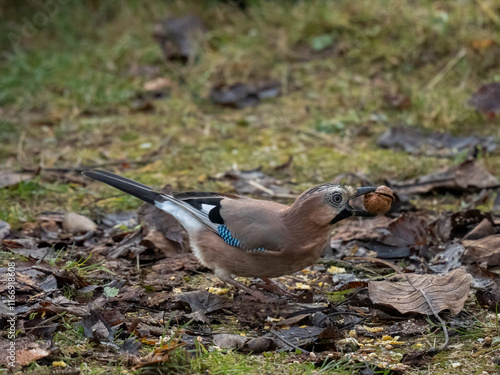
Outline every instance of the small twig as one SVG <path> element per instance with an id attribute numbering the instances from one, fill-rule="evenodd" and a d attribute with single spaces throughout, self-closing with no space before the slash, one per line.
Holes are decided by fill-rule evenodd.
<path id="1" fill-rule="evenodd" d="M 419 181 L 408 183 L 402 183 L 394 182 L 390 181 L 390 186 L 394 189 L 403 189 L 409 187 L 422 186 L 430 184 L 435 184 L 442 183 L 451 182 L 455 181 L 455 177 L 449 177 L 445 178 L 436 178 L 429 181 L 430 180 L 423 181 L 417 182 Z"/>
<path id="2" fill-rule="evenodd" d="M 283 199 L 296 199 L 297 197 L 297 195 L 290 194 L 276 193 L 275 192 L 274 198 Z"/>
<path id="3" fill-rule="evenodd" d="M 367 288 L 363 287 L 359 287 L 357 290 L 343 301 L 338 304 L 334 306 L 335 308 L 340 306 L 344 304 L 352 299 L 358 294 L 362 291 L 367 290 Z"/>
<path id="4" fill-rule="evenodd" d="M 343 330 L 348 330 L 362 323 L 368 319 L 371 316 L 367 315 L 365 316 L 359 320 L 348 325 L 340 328 Z"/>
<path id="5" fill-rule="evenodd" d="M 363 260 L 378 263 L 385 265 L 389 267 L 395 271 L 397 273 L 401 273 L 401 268 L 391 263 L 391 262 L 376 258 L 364 257 L 346 257 L 343 259 L 354 260 Z"/>
<path id="6" fill-rule="evenodd" d="M 350 312 L 332 312 L 334 313 L 327 314 L 324 319 L 331 316 L 340 315 L 350 315 L 355 316 L 360 318 L 364 318 L 367 316 L 364 316 L 358 313 Z"/>
<path id="7" fill-rule="evenodd" d="M 327 315 L 316 324 L 318 326 L 329 317 L 337 315 L 351 315 L 359 318 L 361 319 L 344 327 L 340 328 L 344 330 L 350 328 L 350 327 L 361 323 L 365 321 L 369 316 L 369 315 L 364 316 L 360 314 L 352 312 L 335 312 Z"/>
<path id="8" fill-rule="evenodd" d="M 443 350 L 446 349 L 449 343 L 449 335 L 445 323 L 438 314 L 434 308 L 431 302 L 424 291 L 422 289 L 418 288 L 411 282 L 410 278 L 406 274 L 406 278 L 410 285 L 416 290 L 420 292 L 426 301 L 429 307 L 433 314 L 439 322 L 445 336 L 445 341 L 438 349 L 432 348 L 439 352 Z"/>
<path id="9" fill-rule="evenodd" d="M 452 69 L 466 54 L 466 49 L 462 48 L 444 67 L 440 70 L 426 86 L 425 88 L 426 90 L 430 90 L 441 81 L 448 72 L 452 70 Z"/>
<path id="10" fill-rule="evenodd" d="M 255 181 L 251 180 L 245 182 L 249 183 L 248 184 L 260 190 L 274 198 L 293 199 L 294 199 L 298 196 L 291 194 L 278 194 L 276 193 L 272 190 Z"/>
<path id="11" fill-rule="evenodd" d="M 18 161 L 22 163 L 23 161 L 27 160 L 26 154 L 24 151 L 24 143 L 26 136 L 26 131 L 22 131 L 19 138 L 17 146 L 17 152 L 16 157 Z"/>
<path id="12" fill-rule="evenodd" d="M 283 337 L 279 336 L 277 332 L 272 329 L 269 331 L 277 338 L 282 341 L 286 344 L 292 347 L 297 350 L 299 350 L 304 353 L 309 354 L 310 354 L 310 352 L 306 350 L 301 348 L 287 340 Z"/>
<path id="13" fill-rule="evenodd" d="M 51 326 L 47 326 L 41 325 L 47 323 L 48 323 L 60 317 L 60 315 L 58 314 L 43 320 L 38 324 L 27 331 L 26 334 L 28 334 L 32 332 L 34 330 L 38 328 L 46 328 Z"/>
<path id="14" fill-rule="evenodd" d="M 484 350 L 478 351 L 472 354 L 473 357 L 477 357 L 491 352 L 496 350 L 500 349 L 500 345 L 496 345 Z"/>
<path id="15" fill-rule="evenodd" d="M 248 184 L 266 193 L 273 197 L 275 196 L 275 192 L 270 189 L 262 185 L 255 181 L 251 180 L 250 180 L 246 182 L 248 183 Z"/>
<path id="16" fill-rule="evenodd" d="M 500 17 L 492 10 L 481 0 L 476 0 L 476 2 L 484 13 L 498 26 L 500 26 Z"/>
<path id="17" fill-rule="evenodd" d="M 346 266 L 354 267 L 356 269 L 362 270 L 369 273 L 373 274 L 379 277 L 383 276 L 382 275 L 374 271 L 355 263 L 342 260 L 335 260 L 335 262 L 342 263 L 346 264 Z M 323 264 L 330 264 L 331 262 L 330 260 L 324 261 L 320 261 L 322 260 L 318 261 Z"/>

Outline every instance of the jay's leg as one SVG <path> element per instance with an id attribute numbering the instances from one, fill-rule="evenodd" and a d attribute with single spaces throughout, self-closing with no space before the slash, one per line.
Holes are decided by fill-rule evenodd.
<path id="1" fill-rule="evenodd" d="M 262 288 L 275 293 L 275 294 L 288 297 L 295 298 L 295 299 L 299 297 L 299 295 L 297 294 L 292 293 L 284 289 L 277 283 L 269 278 L 260 278 L 266 283 L 264 284 L 258 284 L 256 285 Z"/>
<path id="2" fill-rule="evenodd" d="M 262 293 L 259 291 L 252 289 L 237 281 L 229 277 L 221 277 L 219 276 L 220 279 L 225 282 L 234 286 L 239 289 L 243 290 L 254 297 L 261 302 L 264 303 L 277 302 L 274 300 L 266 296 Z"/>
<path id="3" fill-rule="evenodd" d="M 222 281 L 234 286 L 235 287 L 242 290 L 251 295 L 259 301 L 263 303 L 279 303 L 284 301 L 279 299 L 265 296 L 262 292 L 252 289 L 241 283 L 233 279 L 231 275 L 221 270 L 214 270 L 217 277 Z"/>

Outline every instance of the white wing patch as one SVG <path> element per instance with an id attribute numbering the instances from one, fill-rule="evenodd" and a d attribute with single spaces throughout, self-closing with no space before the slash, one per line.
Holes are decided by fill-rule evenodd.
<path id="1" fill-rule="evenodd" d="M 200 209 L 208 214 L 214 207 L 216 207 L 215 205 L 205 204 L 200 205 L 203 207 Z"/>

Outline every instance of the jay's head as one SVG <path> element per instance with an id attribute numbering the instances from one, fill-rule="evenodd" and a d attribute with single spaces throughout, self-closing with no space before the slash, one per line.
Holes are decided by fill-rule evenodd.
<path id="1" fill-rule="evenodd" d="M 341 184 L 328 183 L 316 186 L 306 191 L 298 197 L 294 205 L 298 204 L 303 207 L 311 213 L 311 217 L 318 225 L 332 225 L 339 221 L 352 216 L 373 216 L 373 215 L 361 209 L 354 208 L 351 204 L 352 199 L 377 190 L 373 187 L 365 187 L 357 188 Z"/>

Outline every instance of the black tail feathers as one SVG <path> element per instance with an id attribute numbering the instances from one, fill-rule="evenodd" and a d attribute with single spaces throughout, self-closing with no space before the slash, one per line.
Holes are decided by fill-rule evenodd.
<path id="1" fill-rule="evenodd" d="M 159 193 L 150 187 L 130 179 L 102 170 L 90 170 L 90 171 L 81 172 L 86 176 L 107 184 L 113 187 L 140 199 L 155 206 L 155 202 L 161 202 L 165 200 L 161 193 Z"/>

